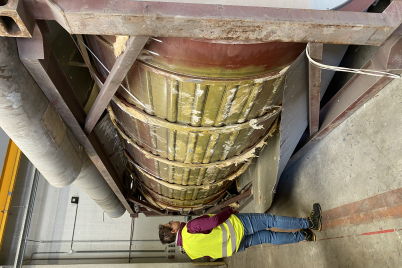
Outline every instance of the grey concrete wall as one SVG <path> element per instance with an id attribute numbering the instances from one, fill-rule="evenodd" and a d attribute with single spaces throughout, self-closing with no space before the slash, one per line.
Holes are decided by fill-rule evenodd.
<path id="1" fill-rule="evenodd" d="M 21 155 L 20 164 L 13 193 L 11 205 L 9 211 L 6 228 L 0 253 L 0 265 L 13 265 L 18 246 L 22 228 L 23 228 L 24 217 L 30 194 L 35 168 L 25 156 L 26 155 Z"/>
<path id="2" fill-rule="evenodd" d="M 9 138 L 7 134 L 0 128 L 0 170 L 2 170 L 6 154 L 8 146 L 9 140 Z"/>
<path id="3" fill-rule="evenodd" d="M 115 219 L 110 218 L 101 210 L 97 204 L 78 188 L 73 185 L 60 189 L 52 186 L 42 178 L 39 185 L 29 237 L 24 264 L 78 264 L 82 263 L 95 264 L 107 263 L 111 264 L 122 263 L 128 263 L 128 252 L 92 252 L 82 253 L 82 251 L 128 251 L 130 247 L 130 238 L 132 221 L 127 212 L 122 217 Z M 134 219 L 134 232 L 131 250 L 161 250 L 165 252 L 132 252 L 130 257 L 139 257 L 131 260 L 132 263 L 160 263 L 187 262 L 191 259 L 181 254 L 179 248 L 167 248 L 158 241 L 157 225 L 173 220 L 184 221 L 185 217 L 152 217 L 148 218 L 141 215 L 138 219 Z M 76 205 L 70 202 L 72 196 L 79 196 L 78 210 Z M 77 211 L 74 235 L 74 242 L 71 248 L 71 242 L 73 235 L 75 215 Z M 166 249 L 175 249 L 175 253 L 168 253 Z M 174 259 L 168 260 L 167 255 L 175 255 Z M 81 258 L 91 258 L 86 261 Z M 42 259 L 37 262 L 33 259 Z"/>

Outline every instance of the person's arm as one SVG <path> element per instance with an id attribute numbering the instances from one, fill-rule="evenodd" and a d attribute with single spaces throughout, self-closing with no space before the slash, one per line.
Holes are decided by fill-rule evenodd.
<path id="1" fill-rule="evenodd" d="M 227 209 L 212 217 L 210 217 L 207 215 L 197 218 L 188 222 L 187 225 L 187 229 L 189 233 L 208 233 L 214 228 L 218 226 L 224 222 L 233 214 L 233 210 L 231 208 L 227 208 Z"/>

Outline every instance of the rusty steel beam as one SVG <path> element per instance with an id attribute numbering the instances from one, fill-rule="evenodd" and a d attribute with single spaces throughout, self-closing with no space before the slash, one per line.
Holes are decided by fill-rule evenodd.
<path id="1" fill-rule="evenodd" d="M 151 211 L 143 211 L 142 213 L 147 217 L 154 217 L 161 216 L 161 215 L 155 212 Z M 181 216 L 181 214 L 172 212 L 169 212 L 169 213 L 162 215 L 165 216 Z"/>
<path id="2" fill-rule="evenodd" d="M 52 1 L 42 0 L 33 1 L 25 0 L 26 4 L 35 19 L 57 20 L 68 32 L 78 34 L 117 35 L 132 35 L 197 38 L 231 40 L 246 40 L 270 42 L 311 42 L 345 44 L 381 45 L 401 23 L 402 17 L 400 11 L 402 7 L 401 0 L 394 0 L 383 13 L 348 12 L 340 11 L 289 9 L 281 8 L 238 6 L 210 4 L 169 3 L 123 0 L 111 2 L 107 0 L 56 0 Z"/>
<path id="3" fill-rule="evenodd" d="M 254 200 L 254 195 L 249 196 L 242 204 L 241 204 L 239 208 L 236 209 L 240 212 L 242 212 L 240 211 L 248 205 L 248 204 Z"/>
<path id="4" fill-rule="evenodd" d="M 26 7 L 26 3 L 22 0 L 9 0 L 5 2 L 7 3 L 0 6 L 0 36 L 15 37 L 32 37 L 33 32 L 35 24 L 35 20 L 30 13 Z"/>
<path id="5" fill-rule="evenodd" d="M 169 215 L 165 213 L 164 210 L 161 209 L 151 204 L 141 200 L 133 196 L 129 195 L 127 195 L 127 200 L 128 200 L 133 203 L 137 204 L 150 210 L 153 212 L 154 212 L 159 215 Z M 144 211 L 143 213 L 145 214 Z"/>
<path id="6" fill-rule="evenodd" d="M 322 122 L 319 130 L 314 136 L 309 138 L 297 152 L 292 156 L 287 165 L 287 168 L 294 164 L 294 163 L 334 129 L 343 122 L 357 110 L 366 102 L 392 81 L 394 79 L 385 76 L 379 77 L 371 76 L 360 74 L 355 74 L 339 91 L 320 111 L 320 117 Z M 362 69 L 377 70 L 381 71 L 385 70 L 400 75 L 402 72 L 402 59 L 400 56 L 402 49 L 402 36 L 392 36 L 382 45 L 374 56 L 363 65 Z"/>
<path id="7" fill-rule="evenodd" d="M 207 214 L 211 214 L 221 210 L 226 207 L 227 207 L 231 204 L 248 197 L 251 195 L 252 195 L 252 186 L 250 186 L 247 190 L 240 194 L 220 204 L 209 209 L 204 213 Z"/>
<path id="8" fill-rule="evenodd" d="M 21 60 L 48 98 L 62 116 L 64 121 L 69 125 L 73 126 L 72 130 L 77 131 L 74 126 L 76 122 L 78 123 L 76 128 L 81 129 L 80 125 L 84 123 L 86 115 L 67 78 L 49 44 L 43 36 L 42 32 L 41 24 L 37 24 L 34 29 L 33 38 L 17 38 L 18 51 Z M 65 102 L 66 105 L 55 106 L 61 101 Z"/>
<path id="9" fill-rule="evenodd" d="M 163 216 L 200 216 L 202 211 L 203 210 L 201 210 L 197 211 L 189 212 L 189 213 L 185 215 L 180 213 L 180 212 L 173 211 L 169 211 L 165 212 Z M 152 211 L 148 211 L 147 209 L 141 209 L 141 211 L 137 214 L 142 213 L 147 217 L 149 217 L 162 216 L 156 212 Z M 198 211 L 198 215 L 197 213 Z"/>
<path id="10" fill-rule="evenodd" d="M 124 52 L 118 57 L 101 89 L 99 94 L 96 99 L 85 121 L 85 125 L 84 129 L 87 134 L 91 133 L 91 132 L 114 95 L 136 59 L 146 43 L 149 37 L 145 36 L 131 36 L 128 40 L 126 44 L 126 48 Z"/>
<path id="11" fill-rule="evenodd" d="M 309 133 L 311 137 L 318 131 L 319 127 L 320 100 L 321 82 L 321 68 L 316 66 L 309 62 L 309 123 Z M 309 54 L 312 59 L 317 62 L 322 63 L 323 47 L 323 43 L 309 43 L 308 48 Z"/>
<path id="12" fill-rule="evenodd" d="M 96 134 L 92 133 L 87 137 L 81 127 L 85 120 L 85 113 L 77 98 L 49 44 L 47 43 L 37 26 L 34 32 L 34 38 L 30 39 L 26 38 L 17 38 L 17 42 L 21 60 L 27 69 L 31 74 L 53 106 L 56 108 L 60 115 L 71 130 L 99 171 L 105 179 L 129 213 L 133 214 L 134 212 L 125 198 L 125 189 L 103 147 Z M 29 54 L 30 41 L 37 50 L 31 50 L 32 54 Z M 37 58 L 38 55 L 43 55 L 42 59 Z M 43 50 L 43 54 L 37 52 Z M 41 39 L 42 46 L 39 44 Z"/>

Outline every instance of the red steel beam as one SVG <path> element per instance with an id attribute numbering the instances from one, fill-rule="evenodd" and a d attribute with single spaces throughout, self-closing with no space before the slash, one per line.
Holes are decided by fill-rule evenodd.
<path id="1" fill-rule="evenodd" d="M 145 36 L 131 36 L 128 40 L 126 44 L 126 48 L 124 52 L 118 57 L 111 71 L 101 89 L 99 94 L 96 99 L 85 121 L 85 125 L 84 129 L 87 134 L 91 133 L 106 107 L 109 103 L 111 99 L 114 95 L 133 64 L 146 43 L 149 37 Z"/>
<path id="2" fill-rule="evenodd" d="M 252 195 L 252 186 L 250 186 L 246 191 L 224 202 L 207 210 L 205 213 L 206 214 L 211 214 L 217 211 L 221 210 L 226 207 L 233 203 L 238 202 L 238 201 L 248 197 L 251 195 Z"/>
<path id="3" fill-rule="evenodd" d="M 161 216 L 161 215 L 155 212 L 151 211 L 143 211 L 142 213 L 147 217 L 154 217 Z M 162 215 L 165 216 L 184 216 L 179 214 L 180 213 L 169 212 L 169 213 Z"/>
<path id="4" fill-rule="evenodd" d="M 83 125 L 85 118 L 85 113 L 76 96 L 66 76 L 52 50 L 50 46 L 44 38 L 39 28 L 35 25 L 34 38 L 17 38 L 17 42 L 21 60 L 27 69 L 38 84 L 46 96 L 59 113 L 72 132 L 114 192 L 130 215 L 135 213 L 134 212 L 125 198 L 126 191 L 102 145 L 95 133 L 92 133 L 87 137 L 79 124 Z M 43 55 L 42 59 L 38 59 L 38 55 Z M 29 50 L 30 46 L 36 49 Z"/>
<path id="5" fill-rule="evenodd" d="M 316 145 L 321 140 L 325 137 L 334 129 L 343 122 L 357 110 L 366 102 L 392 81 L 394 79 L 385 76 L 379 77 L 371 76 L 360 74 L 355 74 L 324 107 L 320 110 L 320 117 L 322 120 L 321 127 L 317 133 L 304 143 L 303 147 L 292 156 L 287 165 L 288 168 L 292 165 L 308 151 Z M 402 36 L 392 36 L 384 43 L 373 57 L 369 61 L 365 63 L 362 69 L 377 70 L 381 71 L 386 70 L 399 75 L 402 71 L 402 59 L 400 56 L 402 49 Z"/>
<path id="6" fill-rule="evenodd" d="M 401 23 L 402 19 L 402 4 L 401 0 L 394 0 L 386 10 L 382 13 L 347 12 L 341 11 L 290 9 L 282 8 L 238 6 L 211 4 L 168 3 L 125 0 L 114 1 L 104 0 L 40 0 L 34 1 L 24 0 L 27 6 L 35 19 L 57 20 L 68 32 L 78 34 L 117 35 L 132 35 L 197 38 L 231 40 L 248 40 L 268 42 L 311 42 L 345 44 L 381 45 Z"/>
<path id="7" fill-rule="evenodd" d="M 240 211 L 248 205 L 248 204 L 254 200 L 254 195 L 249 196 L 242 204 L 241 204 L 239 208 L 236 209 L 240 212 L 242 212 Z"/>
<path id="8" fill-rule="evenodd" d="M 31 15 L 26 5 L 23 0 L 9 0 L 0 6 L 0 35 L 10 37 L 32 37 L 33 32 L 35 24 L 35 20 Z M 9 19 L 7 24 L 5 18 Z"/>
<path id="9" fill-rule="evenodd" d="M 311 137 L 318 131 L 319 127 L 320 100 L 321 82 L 321 68 L 316 66 L 309 62 L 309 133 Z M 313 60 L 317 62 L 322 63 L 323 48 L 323 43 L 309 43 L 307 48 L 310 56 Z"/>
<path id="10" fill-rule="evenodd" d="M 167 215 L 169 214 L 165 214 L 164 210 L 161 209 L 151 204 L 141 200 L 133 196 L 129 195 L 127 195 L 127 200 L 129 200 L 131 202 L 135 203 L 152 211 L 159 215 Z M 144 214 L 146 213 L 144 212 L 143 212 Z"/>

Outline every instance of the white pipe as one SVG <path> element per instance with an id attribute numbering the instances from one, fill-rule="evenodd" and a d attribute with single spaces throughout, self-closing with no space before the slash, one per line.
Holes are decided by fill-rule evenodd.
<path id="1" fill-rule="evenodd" d="M 70 130 L 21 62 L 18 55 L 16 43 L 14 38 L 0 37 L 0 126 L 15 143 L 40 172 L 47 181 L 54 186 L 61 188 L 73 183 L 86 193 L 111 217 L 119 217 L 124 214 L 125 209 L 110 187 L 91 161 Z"/>

